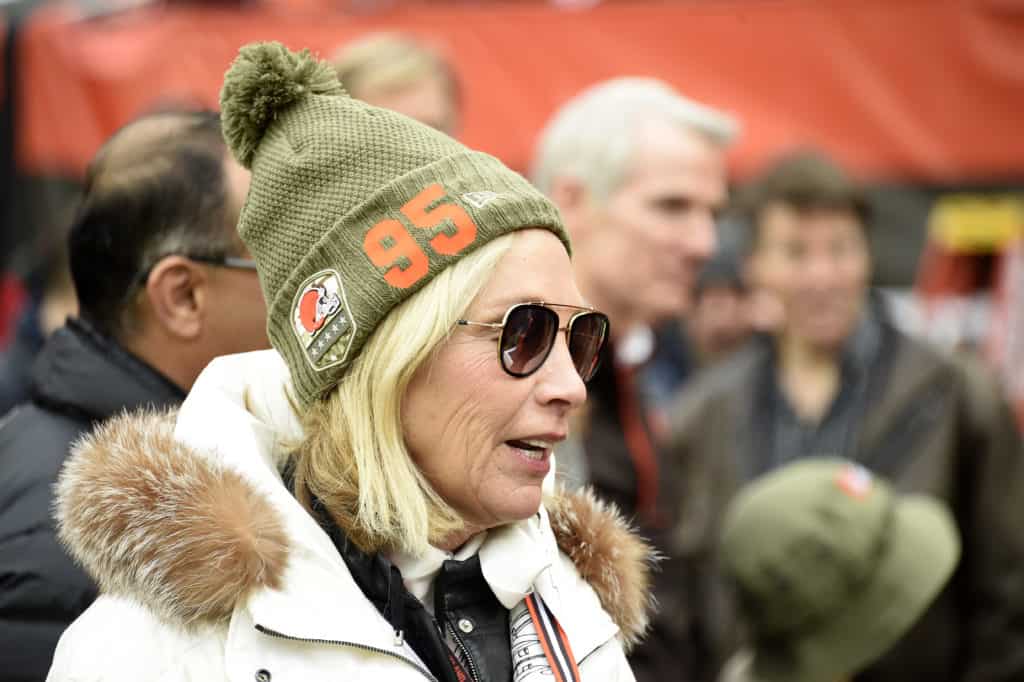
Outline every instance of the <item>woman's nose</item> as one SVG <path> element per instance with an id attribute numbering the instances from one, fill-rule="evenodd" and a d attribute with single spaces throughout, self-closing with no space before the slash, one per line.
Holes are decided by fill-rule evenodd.
<path id="1" fill-rule="evenodd" d="M 580 406 L 585 402 L 587 394 L 585 385 L 571 357 L 564 333 L 559 333 L 554 346 L 540 371 L 538 387 L 538 397 L 543 404 L 564 403 L 567 409 L 572 409 Z"/>

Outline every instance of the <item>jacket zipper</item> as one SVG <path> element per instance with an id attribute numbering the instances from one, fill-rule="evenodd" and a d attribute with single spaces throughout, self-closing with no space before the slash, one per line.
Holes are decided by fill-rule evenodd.
<path id="1" fill-rule="evenodd" d="M 470 674 L 475 682 L 482 682 L 472 657 L 464 642 L 454 629 L 450 623 L 446 623 L 446 628 L 462 652 L 468 664 Z"/>
<path id="2" fill-rule="evenodd" d="M 382 654 L 402 661 L 415 669 L 432 682 L 440 682 L 426 668 L 405 657 L 380 648 L 351 642 L 297 637 L 281 633 L 261 625 L 255 625 L 256 630 L 266 635 L 286 640 L 328 645 L 345 646 Z"/>

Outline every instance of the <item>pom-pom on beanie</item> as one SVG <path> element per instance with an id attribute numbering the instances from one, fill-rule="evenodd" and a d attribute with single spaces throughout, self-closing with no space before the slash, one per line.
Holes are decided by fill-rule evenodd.
<path id="1" fill-rule="evenodd" d="M 240 216 L 239 234 L 255 259 L 268 311 L 268 336 L 289 366 L 298 403 L 305 408 L 336 385 L 379 323 L 398 305 L 448 266 L 494 238 L 523 228 L 547 228 L 570 247 L 557 209 L 526 180 L 489 155 L 470 150 L 441 133 L 397 113 L 368 105 L 348 97 L 330 67 L 305 51 L 294 54 L 279 43 L 257 43 L 244 46 L 227 73 L 221 93 L 222 123 L 226 140 L 236 159 L 252 171 L 250 190 Z"/>

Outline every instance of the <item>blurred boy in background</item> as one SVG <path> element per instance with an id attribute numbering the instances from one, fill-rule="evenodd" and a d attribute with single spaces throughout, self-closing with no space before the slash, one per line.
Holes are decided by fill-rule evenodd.
<path id="1" fill-rule="evenodd" d="M 667 431 L 666 416 L 668 407 L 684 382 L 693 374 L 723 361 L 742 348 L 754 332 L 751 294 L 743 276 L 741 259 L 735 251 L 720 246 L 716 253 L 702 268 L 694 287 L 692 311 L 681 320 L 672 320 L 664 324 L 657 333 L 657 346 L 649 364 L 641 372 L 649 410 L 659 422 L 655 427 L 658 437 L 663 437 Z"/>
<path id="2" fill-rule="evenodd" d="M 1024 460 L 1020 436 L 1000 387 L 980 365 L 968 358 L 947 356 L 903 334 L 890 321 L 883 303 L 869 293 L 871 266 L 868 244 L 869 209 L 859 187 L 834 163 L 817 154 L 798 153 L 779 160 L 757 179 L 749 195 L 750 235 L 748 270 L 752 287 L 762 287 L 784 310 L 778 330 L 685 387 L 672 413 L 669 453 L 673 495 L 685 505 L 669 544 L 671 557 L 683 557 L 702 634 L 724 656 L 731 650 L 732 608 L 722 602 L 714 549 L 725 506 L 741 485 L 792 460 L 828 454 L 845 457 L 888 479 L 900 490 L 931 494 L 949 504 L 964 541 L 963 563 L 947 588 L 905 638 L 857 680 L 872 682 L 903 680 L 1007 682 L 1024 679 L 1024 542 L 1018 526 L 1024 514 Z"/>

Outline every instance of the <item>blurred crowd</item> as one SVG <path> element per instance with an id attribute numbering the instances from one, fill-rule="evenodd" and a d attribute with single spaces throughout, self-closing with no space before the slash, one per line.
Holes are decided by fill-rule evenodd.
<path id="1" fill-rule="evenodd" d="M 572 435 L 557 448 L 557 480 L 568 488 L 588 487 L 619 510 L 660 554 L 651 591 L 658 605 L 647 634 L 628 659 L 637 680 L 808 682 L 1008 682 L 1024 679 L 1024 510 L 1024 463 L 1021 437 L 1000 378 L 971 350 L 943 350 L 907 333 L 885 294 L 872 288 L 873 210 L 861 183 L 821 150 L 799 149 L 781 156 L 740 186 L 730 183 L 725 160 L 731 146 L 744 144 L 743 121 L 688 97 L 655 78 L 622 78 L 595 84 L 562 105 L 540 134 L 527 178 L 557 206 L 572 239 L 574 277 L 587 303 L 609 315 L 612 333 L 584 406 L 574 414 Z M 0 335 L 0 573 L 0 669 L 8 680 L 44 680 L 62 631 L 97 597 L 98 587 L 61 547 L 52 518 L 54 484 L 73 443 L 100 423 L 127 410 L 174 408 L 212 358 L 269 347 L 267 317 L 254 260 L 234 230 L 249 189 L 249 173 L 229 155 L 215 112 L 162 109 L 117 130 L 93 159 L 64 238 L 42 246 L 32 278 L 4 282 Z M 368 103 L 396 111 L 458 138 L 462 85 L 438 49 L 416 37 L 385 32 L 342 45 L 330 60 L 348 93 Z"/>

